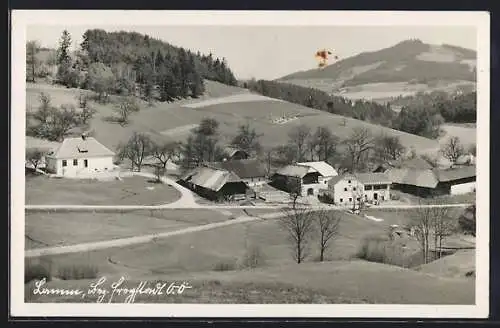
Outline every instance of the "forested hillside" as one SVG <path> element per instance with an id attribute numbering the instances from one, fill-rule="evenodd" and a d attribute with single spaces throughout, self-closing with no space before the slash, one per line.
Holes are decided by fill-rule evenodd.
<path id="1" fill-rule="evenodd" d="M 338 96 L 333 96 L 321 90 L 273 81 L 258 80 L 246 82 L 246 87 L 265 96 L 281 99 L 290 102 L 340 115 L 351 117 L 376 124 L 429 138 L 439 138 L 441 124 L 448 122 L 463 123 L 476 121 L 476 92 L 451 95 L 443 92 L 423 93 L 408 97 L 399 97 L 384 105 L 373 101 L 353 100 Z M 390 109 L 394 103 L 403 107 L 399 114 Z"/>
<path id="2" fill-rule="evenodd" d="M 290 102 L 340 115 L 351 117 L 388 127 L 390 127 L 396 114 L 389 106 L 370 101 L 359 100 L 353 101 L 343 97 L 337 96 L 332 96 L 325 92 L 314 88 L 308 88 L 290 84 L 273 81 L 260 80 L 258 81 L 250 81 L 246 83 L 246 87 L 265 96 L 281 99 Z"/>
<path id="3" fill-rule="evenodd" d="M 56 56 L 57 73 L 55 78 L 56 82 L 69 87 L 78 87 L 92 90 L 99 94 L 99 99 L 106 98 L 108 94 L 131 94 L 138 95 L 147 100 L 157 99 L 161 101 L 169 101 L 177 98 L 194 97 L 201 95 L 204 91 L 203 79 L 209 79 L 230 85 L 237 85 L 235 77 L 224 59 L 214 58 L 211 54 L 205 55 L 194 53 L 181 47 L 176 47 L 163 41 L 159 40 L 134 32 L 108 32 L 98 29 L 85 31 L 80 47 L 74 52 L 70 52 L 71 36 L 66 30 L 62 34 Z M 44 74 L 39 74 L 41 63 L 37 55 L 40 49 L 36 41 L 30 41 L 27 45 L 27 63 L 28 69 L 27 80 L 34 82 L 37 77 Z"/>

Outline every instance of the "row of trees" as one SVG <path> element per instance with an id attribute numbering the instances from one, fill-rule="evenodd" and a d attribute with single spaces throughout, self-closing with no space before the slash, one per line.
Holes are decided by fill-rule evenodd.
<path id="1" fill-rule="evenodd" d="M 310 253 L 310 246 L 313 241 L 317 242 L 319 253 L 319 261 L 324 261 L 328 250 L 339 233 L 341 217 L 337 212 L 333 211 L 320 210 L 316 211 L 303 207 L 294 206 L 284 210 L 281 217 L 279 219 L 279 223 L 283 230 L 286 234 L 292 250 L 293 259 L 299 264 L 303 262 Z"/>
<path id="2" fill-rule="evenodd" d="M 57 66 L 56 82 L 69 87 L 78 87 L 95 91 L 100 101 L 106 101 L 108 94 L 133 95 L 139 94 L 147 100 L 171 101 L 178 98 L 197 97 L 204 93 L 204 78 L 215 80 L 230 85 L 236 85 L 236 80 L 225 59 L 214 58 L 211 54 L 207 55 L 195 54 L 188 50 L 137 33 L 121 32 L 115 32 L 109 33 L 102 30 L 88 30 L 84 33 L 82 42 L 79 49 L 72 52 L 70 48 L 72 41 L 71 36 L 68 31 L 64 30 L 60 39 L 55 62 Z M 37 41 L 28 41 L 27 46 L 26 60 L 27 66 L 27 80 L 34 82 L 37 75 L 38 67 L 42 64 L 37 55 L 40 51 L 40 47 Z"/>

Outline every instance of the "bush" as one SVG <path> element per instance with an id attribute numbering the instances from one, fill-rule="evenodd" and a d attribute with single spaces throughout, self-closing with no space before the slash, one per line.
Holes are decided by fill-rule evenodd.
<path id="1" fill-rule="evenodd" d="M 225 261 L 221 261 L 217 263 L 214 266 L 213 270 L 216 271 L 231 271 L 236 269 L 236 265 L 235 265 L 234 261 L 230 262 Z"/>
<path id="2" fill-rule="evenodd" d="M 57 277 L 64 280 L 94 279 L 97 278 L 98 270 L 97 266 L 87 265 L 78 265 L 74 264 L 76 265 L 67 266 L 59 268 Z"/>
<path id="3" fill-rule="evenodd" d="M 392 243 L 388 237 L 378 236 L 368 236 L 363 239 L 359 250 L 357 254 L 358 258 L 368 261 L 393 265 L 404 266 L 405 264 L 405 258 L 400 247 L 397 243 Z"/>
<path id="4" fill-rule="evenodd" d="M 463 233 L 465 234 L 469 234 L 473 236 L 475 236 L 476 232 L 476 210 L 475 205 L 473 205 L 466 209 L 462 215 L 459 218 L 458 223 L 459 221 L 459 226 Z"/>
<path id="5" fill-rule="evenodd" d="M 51 273 L 51 268 L 50 264 L 46 265 L 41 264 L 37 263 L 38 264 L 32 264 L 34 263 L 28 261 L 25 265 L 25 283 L 31 282 L 33 280 L 40 280 L 44 278 L 48 281 L 52 280 Z"/>
<path id="6" fill-rule="evenodd" d="M 265 257 L 259 246 L 253 246 L 248 249 L 247 250 L 242 259 L 240 265 L 243 268 L 256 268 L 264 265 L 265 261 Z"/>

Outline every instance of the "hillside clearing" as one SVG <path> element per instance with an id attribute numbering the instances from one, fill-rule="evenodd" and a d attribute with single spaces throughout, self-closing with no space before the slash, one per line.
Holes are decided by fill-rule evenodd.
<path id="1" fill-rule="evenodd" d="M 471 145 L 477 145 L 477 130 L 475 126 L 473 127 L 469 125 L 445 124 L 441 128 L 445 131 L 445 135 L 442 136 L 439 140 L 439 144 L 444 144 L 448 141 L 450 137 L 459 137 L 460 141 L 466 148 Z"/>
<path id="2" fill-rule="evenodd" d="M 136 176 L 126 177 L 121 180 L 103 181 L 99 181 L 87 179 L 65 179 L 49 178 L 46 176 L 26 176 L 26 185 L 25 202 L 32 205 L 37 204 L 98 205 L 159 205 L 174 202 L 180 198 L 180 194 L 175 188 L 165 184 L 148 182 L 147 178 Z"/>
<path id="3" fill-rule="evenodd" d="M 437 149 L 437 141 L 368 123 L 363 121 L 346 118 L 347 125 L 343 127 L 344 117 L 282 101 L 266 100 L 211 104 L 203 101 L 211 98 L 207 97 L 170 103 L 157 103 L 152 106 L 145 105 L 140 112 L 131 116 L 130 123 L 124 126 L 111 122 L 107 118 L 113 115 L 113 104 L 102 105 L 93 103 L 98 112 L 91 122 L 90 130 L 94 131 L 95 138 L 109 148 L 114 149 L 121 143 L 126 141 L 135 131 L 148 133 L 159 140 L 174 140 L 183 141 L 187 137 L 189 129 L 199 123 L 203 118 L 210 117 L 220 121 L 219 130 L 225 138 L 223 142 L 228 143 L 236 133 L 239 125 L 249 123 L 254 126 L 257 132 L 262 134 L 261 144 L 268 146 L 282 145 L 287 142 L 289 132 L 295 125 L 306 124 L 313 128 L 317 126 L 329 126 L 339 138 L 346 138 L 355 127 L 366 128 L 376 135 L 382 132 L 400 137 L 403 144 L 408 147 L 415 146 L 417 150 L 424 152 Z M 60 104 L 70 102 L 75 103 L 80 90 L 35 84 L 27 86 L 27 100 L 34 109 L 38 106 L 38 97 L 41 90 L 51 95 L 54 104 Z M 244 92 L 239 88 L 222 86 L 216 83 L 207 83 L 207 94 L 213 94 L 217 93 L 217 97 L 225 97 Z M 285 124 L 274 124 L 272 120 L 280 117 L 297 118 Z M 198 104 L 196 108 L 184 107 L 190 104 Z M 253 97 L 257 95 L 247 95 L 233 97 Z M 219 89 L 213 93 L 211 88 Z"/>

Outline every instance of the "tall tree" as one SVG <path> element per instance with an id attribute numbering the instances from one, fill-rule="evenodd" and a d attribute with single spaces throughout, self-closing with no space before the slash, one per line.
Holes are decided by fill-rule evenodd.
<path id="1" fill-rule="evenodd" d="M 58 67 L 57 76 L 57 80 L 61 83 L 66 84 L 70 71 L 72 67 L 72 60 L 70 55 L 71 37 L 70 33 L 66 29 L 62 33 L 59 43 L 59 46 L 57 50 L 57 63 Z"/>
<path id="2" fill-rule="evenodd" d="M 133 134 L 127 142 L 127 143 L 118 146 L 118 154 L 121 159 L 128 159 L 131 164 L 131 170 L 133 171 L 135 167 L 140 173 L 143 161 L 145 157 L 151 154 L 153 144 L 150 138 L 147 134 L 135 132 Z"/>
<path id="3" fill-rule="evenodd" d="M 302 263 L 308 254 L 308 245 L 310 241 L 314 226 L 314 216 L 311 210 L 306 208 L 300 208 L 296 207 L 283 210 L 283 216 L 279 219 L 279 223 L 283 230 L 287 233 L 290 244 L 293 251 L 292 253 L 294 259 L 298 264 Z"/>
<path id="4" fill-rule="evenodd" d="M 406 150 L 397 136 L 391 136 L 383 134 L 376 139 L 376 144 L 374 148 L 376 155 L 377 159 L 384 162 L 391 160 L 398 160 L 402 157 Z"/>
<path id="5" fill-rule="evenodd" d="M 454 136 L 450 138 L 449 138 L 447 142 L 442 146 L 441 151 L 444 156 L 453 164 L 455 164 L 458 159 L 463 155 L 465 154 L 465 150 L 458 137 Z"/>
<path id="6" fill-rule="evenodd" d="M 330 211 L 322 210 L 315 213 L 316 219 L 315 221 L 318 233 L 319 233 L 319 244 L 320 256 L 319 260 L 324 262 L 325 254 L 331 245 L 331 241 L 335 239 L 338 236 L 341 216 L 338 213 Z"/>
<path id="7" fill-rule="evenodd" d="M 115 77 L 110 67 L 107 66 L 102 63 L 92 63 L 89 67 L 87 78 L 87 84 L 89 89 L 97 93 L 99 101 L 106 102 L 108 98 L 110 92 L 114 89 L 115 83 Z"/>
<path id="8" fill-rule="evenodd" d="M 39 45 L 38 41 L 33 40 L 26 42 L 26 68 L 27 66 L 26 72 L 27 72 L 26 76 L 26 80 L 34 83 L 36 78 L 38 66 L 39 66 L 39 60 L 37 59 L 37 55 L 40 49 L 40 45 Z"/>
<path id="9" fill-rule="evenodd" d="M 368 153 L 373 148 L 374 144 L 373 138 L 368 130 L 364 128 L 355 128 L 351 134 L 349 138 L 344 141 L 347 149 L 347 153 L 349 164 L 348 171 L 353 172 L 359 170 L 364 163 L 362 162 L 364 158 Z"/>
<path id="10" fill-rule="evenodd" d="M 290 145 L 294 146 L 296 150 L 296 160 L 299 162 L 305 160 L 305 155 L 307 144 L 309 138 L 311 133 L 311 128 L 306 125 L 302 124 L 295 127 L 288 133 L 289 141 Z"/>
<path id="11" fill-rule="evenodd" d="M 128 123 L 130 114 L 140 111 L 140 107 L 136 100 L 134 96 L 129 96 L 127 97 L 122 97 L 115 107 L 112 109 L 116 112 L 118 122 L 123 125 Z"/>
<path id="12" fill-rule="evenodd" d="M 321 126 L 316 128 L 313 138 L 316 142 L 316 153 L 318 157 L 318 160 L 323 161 L 327 161 L 335 154 L 337 145 L 339 140 L 336 136 L 332 134 L 331 130 L 325 126 Z"/>
<path id="13" fill-rule="evenodd" d="M 259 153 L 261 149 L 261 145 L 259 139 L 262 135 L 257 133 L 254 128 L 251 127 L 249 123 L 239 125 L 238 133 L 233 139 L 231 143 L 234 146 L 248 153 L 248 154 L 255 155 Z"/>

